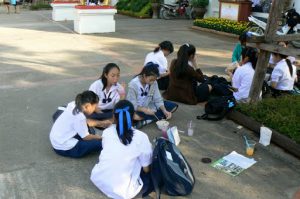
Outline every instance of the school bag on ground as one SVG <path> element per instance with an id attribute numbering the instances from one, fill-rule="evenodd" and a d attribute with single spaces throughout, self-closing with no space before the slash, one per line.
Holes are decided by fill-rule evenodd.
<path id="1" fill-rule="evenodd" d="M 235 107 L 236 103 L 236 101 L 234 97 L 232 96 L 221 96 L 223 97 L 219 97 L 209 100 L 205 105 L 205 112 L 203 115 L 199 116 L 197 116 L 197 119 L 212 120 L 214 121 L 223 119 L 227 113 Z"/>
<path id="2" fill-rule="evenodd" d="M 190 194 L 192 191 L 195 183 L 195 179 L 193 174 L 192 169 L 178 148 L 172 143 L 166 139 L 162 138 L 157 138 L 155 143 L 155 147 L 153 153 L 153 161 L 151 165 L 151 175 L 154 187 L 156 194 L 156 198 L 159 199 L 161 191 L 162 189 L 167 195 L 174 196 L 184 196 Z"/>

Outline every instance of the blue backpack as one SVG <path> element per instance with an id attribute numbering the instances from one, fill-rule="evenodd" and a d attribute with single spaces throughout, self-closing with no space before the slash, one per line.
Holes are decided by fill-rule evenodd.
<path id="1" fill-rule="evenodd" d="M 178 148 L 172 143 L 166 139 L 162 138 L 158 138 L 156 141 L 155 146 L 153 153 L 153 161 L 151 167 L 151 175 L 154 187 L 156 194 L 156 198 L 159 199 L 161 191 L 162 189 L 167 195 L 174 196 L 184 196 L 189 194 L 192 192 L 195 182 L 195 180 L 192 169 Z"/>

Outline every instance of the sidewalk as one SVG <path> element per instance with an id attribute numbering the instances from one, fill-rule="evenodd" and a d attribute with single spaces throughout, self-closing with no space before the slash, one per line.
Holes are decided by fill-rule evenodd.
<path id="1" fill-rule="evenodd" d="M 168 59 L 174 58 L 180 45 L 188 42 L 194 44 L 197 49 L 197 61 L 204 73 L 224 75 L 224 69 L 230 61 L 231 51 L 235 44 L 235 40 L 190 30 L 193 21 L 183 20 L 169 20 L 137 19 L 116 15 L 116 33 L 85 35 L 79 35 L 73 32 L 73 22 L 52 22 L 50 11 L 23 11 L 19 14 L 5 15 L 1 6 L 0 13 L 0 113 L 0 198 L 38 198 L 75 198 L 106 198 L 89 180 L 91 170 L 98 160 L 98 154 L 94 154 L 82 159 L 76 160 L 58 156 L 52 151 L 48 136 L 51 126 L 51 116 L 57 106 L 65 104 L 73 100 L 76 94 L 88 88 L 91 83 L 99 77 L 103 66 L 109 62 L 116 62 L 121 68 L 121 79 L 127 82 L 141 70 L 146 53 L 153 50 L 160 41 L 169 40 L 175 44 L 175 51 Z M 197 181 L 193 192 L 190 196 L 177 198 L 214 199 L 218 198 L 227 199 L 289 199 L 300 185 L 300 160 L 293 157 L 274 145 L 266 148 L 258 145 L 254 157 L 258 162 L 253 166 L 236 177 L 229 176 L 200 161 L 204 157 L 209 157 L 214 161 L 234 150 L 241 154 L 245 154 L 243 139 L 241 135 L 245 133 L 257 140 L 255 136 L 246 129 L 238 130 L 237 125 L 231 121 L 225 120 L 217 122 L 211 122 L 196 120 L 196 116 L 203 113 L 203 107 L 195 106 L 181 105 L 170 123 L 185 131 L 188 121 L 192 120 L 196 125 L 196 130 L 193 138 L 181 133 L 182 142 L 178 145 L 192 167 Z M 141 129 L 152 139 L 160 134 L 154 124 Z M 163 198 L 173 198 L 164 195 Z"/>

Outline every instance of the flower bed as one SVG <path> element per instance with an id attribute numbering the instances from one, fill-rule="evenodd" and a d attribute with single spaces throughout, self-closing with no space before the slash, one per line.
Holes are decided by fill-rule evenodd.
<path id="1" fill-rule="evenodd" d="M 117 3 L 116 7 L 118 11 L 118 13 L 136 17 L 141 18 L 150 18 L 150 12 L 152 11 L 151 6 L 151 4 L 149 0 L 121 0 Z"/>
<path id="2" fill-rule="evenodd" d="M 209 17 L 209 18 L 202 19 L 198 19 L 194 20 L 194 26 L 198 26 L 204 28 L 211 29 L 224 32 L 230 33 L 238 35 L 242 34 L 247 28 L 249 24 L 249 22 L 239 22 L 231 20 L 226 19 Z"/>
<path id="3" fill-rule="evenodd" d="M 246 115 L 252 118 L 258 122 L 264 124 L 264 125 L 273 129 L 285 135 L 300 144 L 300 96 L 286 96 L 279 98 L 274 98 L 266 99 L 261 101 L 256 104 L 242 104 L 236 107 L 237 110 Z"/>

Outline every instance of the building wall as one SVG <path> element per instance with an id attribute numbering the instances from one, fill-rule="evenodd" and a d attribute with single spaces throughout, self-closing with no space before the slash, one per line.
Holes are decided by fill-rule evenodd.
<path id="1" fill-rule="evenodd" d="M 207 7 L 207 14 L 206 12 L 205 17 L 219 17 L 219 0 L 209 0 L 209 5 Z"/>

